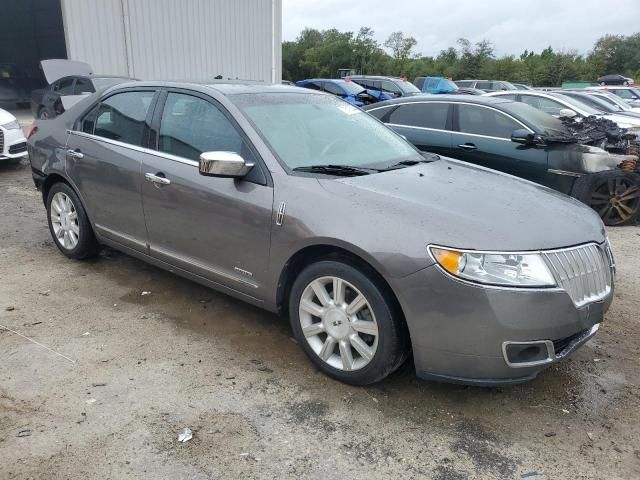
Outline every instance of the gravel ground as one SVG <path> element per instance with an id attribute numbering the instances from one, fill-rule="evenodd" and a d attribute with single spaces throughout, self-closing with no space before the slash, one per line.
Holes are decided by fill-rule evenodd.
<path id="1" fill-rule="evenodd" d="M 438 384 L 416 380 L 410 363 L 382 383 L 363 389 L 336 383 L 315 370 L 292 339 L 287 321 L 111 250 L 105 250 L 98 259 L 82 263 L 65 259 L 51 241 L 40 196 L 33 187 L 27 163 L 17 166 L 0 166 L 0 324 L 39 342 L 50 351 L 0 327 L 0 479 L 94 479 L 324 478 L 537 479 L 640 479 L 640 344 L 640 274 L 640 227 L 609 229 L 618 267 L 616 298 L 598 336 L 565 362 L 551 368 L 526 385 L 487 389 Z M 178 444 L 177 435 L 184 426 L 193 430 L 193 440 Z"/>

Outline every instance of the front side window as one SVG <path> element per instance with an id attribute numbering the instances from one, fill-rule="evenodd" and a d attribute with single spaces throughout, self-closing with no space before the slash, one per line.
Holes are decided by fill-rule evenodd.
<path id="1" fill-rule="evenodd" d="M 560 112 L 565 106 L 558 102 L 547 98 L 528 95 L 521 95 L 521 101 L 533 107 L 551 115 L 557 116 L 560 115 Z"/>
<path id="2" fill-rule="evenodd" d="M 472 105 L 465 105 L 463 104 L 458 106 L 459 132 L 472 134 L 502 138 L 510 138 L 514 130 L 522 128 L 522 126 L 514 120 L 502 113 L 493 109 Z"/>
<path id="3" fill-rule="evenodd" d="M 477 81 L 476 84 L 475 88 L 485 90 L 490 90 L 492 86 L 491 82 L 487 81 Z"/>
<path id="4" fill-rule="evenodd" d="M 471 81 L 457 81 L 453 83 L 455 83 L 460 87 L 466 87 L 464 88 L 472 87 L 473 82 Z"/>
<path id="5" fill-rule="evenodd" d="M 400 89 L 393 82 L 389 81 L 383 81 L 382 84 L 382 88 L 384 92 L 389 93 L 396 95 L 400 95 L 401 93 Z"/>
<path id="6" fill-rule="evenodd" d="M 155 93 L 154 91 L 132 91 L 119 93 L 109 97 L 102 102 L 82 120 L 82 130 L 87 133 L 137 146 L 146 146 L 146 139 L 147 128 L 145 120 Z"/>
<path id="7" fill-rule="evenodd" d="M 278 158 L 290 169 L 318 165 L 344 165 L 356 167 L 370 166 L 376 168 L 382 168 L 393 165 L 402 160 L 418 160 L 422 158 L 416 149 L 398 135 L 363 111 L 332 96 L 323 96 L 308 94 L 288 94 L 270 93 L 258 95 L 236 95 L 230 98 L 242 111 Z"/>
<path id="8" fill-rule="evenodd" d="M 162 116 L 158 147 L 159 151 L 197 161 L 203 152 L 216 151 L 225 151 L 243 154 L 242 147 L 243 143 L 242 138 L 234 126 L 221 110 L 208 101 L 195 96 L 179 93 L 168 93 Z"/>
<path id="9" fill-rule="evenodd" d="M 435 129 L 445 130 L 449 108 L 449 104 L 445 103 L 437 103 L 409 103 L 402 105 L 391 113 L 388 122 L 393 124 Z"/>
<path id="10" fill-rule="evenodd" d="M 322 85 L 321 83 L 317 82 L 307 82 L 307 83 L 303 85 L 303 88 L 322 91 L 323 90 Z"/>
<path id="11" fill-rule="evenodd" d="M 337 85 L 331 82 L 325 82 L 324 85 L 324 89 L 325 91 L 334 95 L 341 96 L 346 96 L 343 90 Z"/>

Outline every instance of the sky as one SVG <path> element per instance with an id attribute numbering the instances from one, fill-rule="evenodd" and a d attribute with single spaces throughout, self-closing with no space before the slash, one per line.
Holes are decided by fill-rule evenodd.
<path id="1" fill-rule="evenodd" d="M 474 42 L 484 39 L 491 41 L 496 55 L 518 55 L 526 49 L 538 52 L 550 45 L 556 50 L 576 50 L 580 53 L 587 53 L 598 38 L 606 34 L 628 35 L 640 31 L 640 0 L 419 0 L 283 0 L 283 40 L 294 40 L 304 27 L 320 29 L 336 28 L 341 31 L 358 31 L 361 26 L 371 26 L 380 45 L 395 30 L 417 39 L 416 53 L 429 56 L 437 55 L 439 51 L 455 45 L 458 38 L 464 37 Z"/>

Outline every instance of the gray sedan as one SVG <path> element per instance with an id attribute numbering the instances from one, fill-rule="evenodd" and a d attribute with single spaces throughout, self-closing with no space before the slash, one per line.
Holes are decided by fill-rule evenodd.
<path id="1" fill-rule="evenodd" d="M 333 96 L 292 87 L 237 84 L 206 85 L 135 82 L 92 95 L 55 120 L 37 121 L 28 139 L 34 181 L 43 194 L 51 234 L 59 250 L 69 258 L 84 259 L 96 254 L 100 245 L 106 245 L 266 309 L 288 316 L 300 346 L 319 369 L 342 382 L 361 385 L 379 381 L 398 368 L 412 352 L 419 377 L 475 384 L 515 383 L 530 379 L 547 366 L 562 359 L 594 335 L 612 299 L 614 264 L 601 220 L 590 208 L 564 195 L 505 174 L 420 152 L 373 117 Z"/>

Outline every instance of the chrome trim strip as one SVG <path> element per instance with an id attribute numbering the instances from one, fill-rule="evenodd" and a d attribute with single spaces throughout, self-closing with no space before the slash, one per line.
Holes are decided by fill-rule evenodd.
<path id="1" fill-rule="evenodd" d="M 206 265 L 192 257 L 185 256 L 176 254 L 177 253 L 150 244 L 150 253 L 152 256 L 154 252 L 176 260 L 187 265 L 192 265 L 200 269 L 213 274 L 217 276 L 238 282 L 256 289 L 259 287 L 255 282 L 229 274 Z M 185 268 L 178 265 L 175 266 L 179 268 Z M 164 261 L 166 260 L 158 259 Z"/>
<path id="2" fill-rule="evenodd" d="M 584 175 L 584 174 L 563 170 L 553 169 L 548 169 L 547 172 L 550 173 L 554 174 L 567 176 L 580 177 Z"/>
<path id="3" fill-rule="evenodd" d="M 113 230 L 109 228 L 96 223 L 94 226 L 98 231 L 103 233 L 107 236 L 113 237 L 114 240 L 119 241 L 124 241 L 131 244 L 139 246 L 141 250 L 147 251 L 148 246 L 146 243 L 135 238 L 129 235 Z"/>
<path id="4" fill-rule="evenodd" d="M 177 162 L 196 167 L 200 164 L 196 161 L 187 159 L 170 154 L 146 148 L 133 145 L 115 140 L 109 139 L 84 132 L 73 130 L 67 130 L 68 134 L 84 137 L 92 140 L 117 146 L 138 152 L 143 153 Z"/>
<path id="5" fill-rule="evenodd" d="M 281 226 L 283 225 L 284 215 L 285 215 L 286 203 L 282 201 L 279 206 L 276 216 L 276 226 Z"/>

